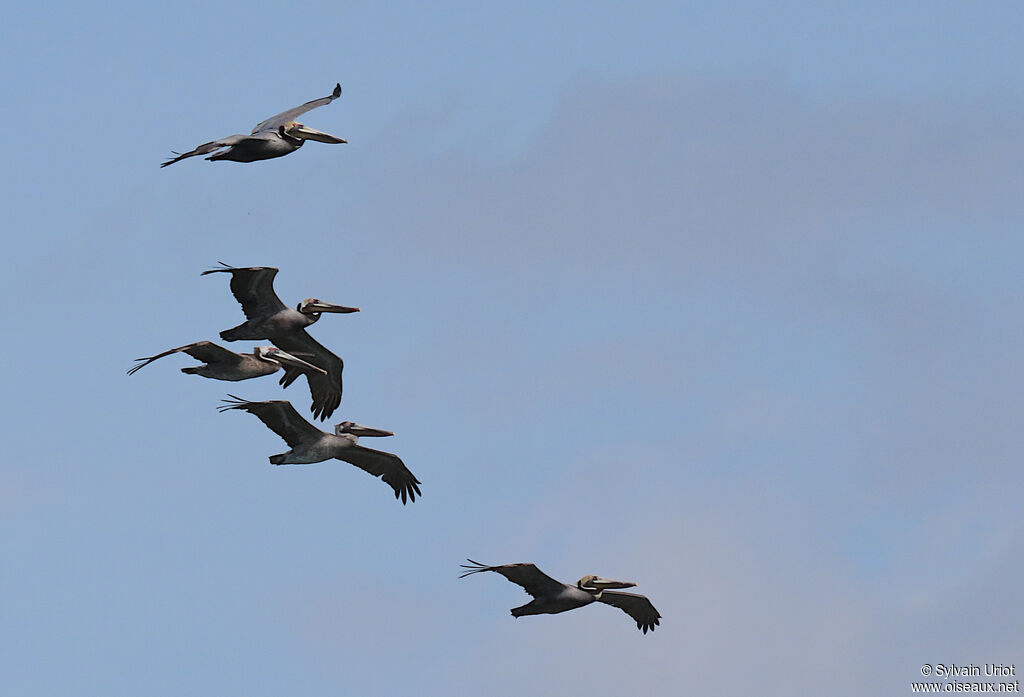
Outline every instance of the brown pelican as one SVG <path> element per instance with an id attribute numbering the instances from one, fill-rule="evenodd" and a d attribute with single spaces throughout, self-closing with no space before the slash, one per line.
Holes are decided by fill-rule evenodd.
<path id="1" fill-rule="evenodd" d="M 243 410 L 255 415 L 292 448 L 286 453 L 270 456 L 269 461 L 273 464 L 311 464 L 334 458 L 350 463 L 375 476 L 379 476 L 394 489 L 396 499 L 400 497 L 404 506 L 407 500 L 414 501 L 416 495 L 420 495 L 419 482 L 396 455 L 357 445 L 358 437 L 378 437 L 393 436 L 392 432 L 375 429 L 348 421 L 336 425 L 334 434 L 325 433 L 303 419 L 289 402 L 280 400 L 272 401 L 250 402 L 229 394 L 230 399 L 222 400 L 227 404 L 218 408 L 222 412 L 229 410 Z"/>
<path id="2" fill-rule="evenodd" d="M 326 375 L 305 373 L 313 399 L 313 417 L 324 420 L 330 417 L 341 402 L 343 361 L 312 338 L 304 329 L 319 319 L 322 313 L 347 313 L 358 312 L 359 308 L 336 305 L 311 298 L 304 299 L 294 310 L 285 306 L 273 289 L 273 281 L 279 269 L 271 267 L 236 268 L 222 263 L 222 267 L 204 271 L 201 275 L 220 272 L 231 273 L 231 291 L 241 305 L 247 321 L 236 327 L 220 332 L 221 338 L 227 341 L 246 340 L 268 340 L 280 348 L 326 370 Z M 285 374 L 281 384 L 286 387 L 297 378 L 298 373 Z"/>
<path id="3" fill-rule="evenodd" d="M 660 615 L 646 596 L 628 593 L 614 592 L 606 589 L 634 587 L 636 583 L 615 581 L 592 575 L 583 576 L 574 587 L 557 581 L 542 573 L 533 563 L 517 563 L 490 567 L 468 559 L 470 565 L 460 565 L 466 570 L 459 578 L 486 571 L 497 572 L 526 590 L 535 599 L 525 605 L 512 609 L 511 614 L 517 618 L 524 615 L 555 614 L 578 608 L 598 601 L 620 608 L 632 617 L 645 635 L 649 629 L 653 631 L 659 623 Z"/>
<path id="4" fill-rule="evenodd" d="M 175 353 L 185 353 L 203 362 L 204 365 L 182 368 L 181 372 L 226 381 L 238 381 L 273 374 L 284 367 L 285 375 L 281 381 L 282 385 L 290 376 L 289 384 L 302 372 L 310 372 L 326 375 L 327 371 L 271 346 L 257 346 L 252 353 L 240 354 L 208 341 L 201 341 L 175 348 L 153 356 L 135 359 L 139 363 L 127 371 L 130 376 L 153 361 Z"/>
<path id="5" fill-rule="evenodd" d="M 284 156 L 300 148 L 306 140 L 314 140 L 325 143 L 338 144 L 348 142 L 343 139 L 311 128 L 295 121 L 295 118 L 311 110 L 328 104 L 341 96 L 341 87 L 338 83 L 330 96 L 313 100 L 269 118 L 255 126 L 250 135 L 233 135 L 203 144 L 193 150 L 170 159 L 159 166 L 164 167 L 189 157 L 214 153 L 207 160 L 227 160 L 239 162 L 250 162 Z M 223 148 L 229 148 L 221 152 L 215 152 Z"/>

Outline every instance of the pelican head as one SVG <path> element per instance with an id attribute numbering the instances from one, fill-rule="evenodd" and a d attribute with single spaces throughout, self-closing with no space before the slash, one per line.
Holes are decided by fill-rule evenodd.
<path id="1" fill-rule="evenodd" d="M 345 421 L 335 425 L 335 434 L 339 436 L 349 434 L 356 437 L 381 437 L 394 436 L 393 432 L 373 428 L 349 421 Z"/>
<path id="2" fill-rule="evenodd" d="M 271 346 L 256 346 L 253 353 L 261 360 L 266 360 L 278 363 L 284 366 L 292 366 L 308 372 L 316 372 L 326 375 L 327 371 L 294 356 L 278 348 Z"/>
<path id="3" fill-rule="evenodd" d="M 280 132 L 284 135 L 295 139 L 304 140 L 314 140 L 320 142 L 331 144 L 343 144 L 348 142 L 346 140 L 309 127 L 297 122 L 292 121 L 281 126 Z"/>
<path id="4" fill-rule="evenodd" d="M 597 591 L 599 595 L 601 591 L 608 589 L 621 589 L 636 586 L 636 583 L 618 581 L 607 579 L 594 575 L 586 575 L 579 580 L 577 585 L 580 589 L 588 591 Z"/>
<path id="5" fill-rule="evenodd" d="M 358 307 L 348 307 L 325 302 L 314 298 L 307 298 L 298 305 L 297 310 L 301 313 L 305 315 L 319 316 L 320 313 L 352 313 L 361 311 Z"/>

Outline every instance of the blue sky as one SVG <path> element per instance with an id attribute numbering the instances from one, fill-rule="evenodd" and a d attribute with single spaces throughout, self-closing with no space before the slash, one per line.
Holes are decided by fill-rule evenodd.
<path id="1" fill-rule="evenodd" d="M 208 4 L 20 7 L 6 12 L 0 38 L 9 137 L 4 140 L 4 297 L 9 353 L 1 478 L 0 673 L 12 695 L 43 695 L 517 694 L 550 692 L 781 695 L 808 684 L 840 696 L 905 692 L 923 663 L 1017 663 L 1022 655 L 1021 369 L 1024 142 L 1019 5 L 1012 3 L 638 3 L 484 4 Z M 423 498 L 402 508 L 385 485 L 342 463 L 275 469 L 265 459 L 286 446 L 251 415 L 214 411 L 224 394 L 309 403 L 300 383 L 283 392 L 272 379 L 228 385 L 179 373 L 189 358 L 167 358 L 128 378 L 132 359 L 205 338 L 242 321 L 224 277 L 198 275 L 216 263 L 279 266 L 276 289 L 286 304 L 311 296 L 363 308 L 360 314 L 324 318 L 311 332 L 346 360 L 344 402 L 335 417 L 396 431 L 386 443 L 423 482 Z M 455 578 L 465 556 L 492 564 L 529 560 L 568 583 L 588 573 L 637 581 L 665 617 L 646 637 L 612 607 L 515 620 L 507 612 L 528 598 L 498 575 Z M 304 121 L 350 141 L 251 165 L 190 160 L 159 170 L 163 158 L 328 92 L 340 80 L 345 94 Z"/>

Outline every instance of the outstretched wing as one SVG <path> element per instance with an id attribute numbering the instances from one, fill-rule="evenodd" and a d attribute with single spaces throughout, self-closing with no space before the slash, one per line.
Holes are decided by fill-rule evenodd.
<path id="1" fill-rule="evenodd" d="M 243 410 L 255 415 L 269 428 L 282 438 L 291 449 L 318 439 L 325 434 L 300 416 L 291 404 L 287 401 L 280 400 L 256 402 L 247 401 L 233 395 L 227 395 L 231 398 L 223 400 L 226 404 L 217 409 L 222 413 L 229 410 Z"/>
<path id="2" fill-rule="evenodd" d="M 221 267 L 203 271 L 201 275 L 222 272 L 233 274 L 230 284 L 231 292 L 241 305 L 246 318 L 250 320 L 268 317 L 286 308 L 274 291 L 273 282 L 279 269 L 272 267 L 232 267 L 220 261 Z"/>
<path id="3" fill-rule="evenodd" d="M 496 566 L 487 566 L 467 558 L 469 565 L 461 565 L 466 571 L 460 575 L 460 578 L 476 573 L 487 571 L 493 571 L 502 575 L 510 581 L 524 588 L 526 592 L 535 598 L 545 596 L 550 596 L 556 594 L 565 588 L 564 584 L 553 579 L 542 572 L 533 563 L 519 563 Z"/>
<path id="4" fill-rule="evenodd" d="M 229 147 L 237 144 L 249 138 L 249 136 L 239 135 L 233 135 L 203 144 L 191 151 L 183 154 L 178 155 L 162 163 L 160 166 L 162 168 L 192 156 L 203 155 L 210 153 L 225 147 Z"/>
<path id="5" fill-rule="evenodd" d="M 271 117 L 257 124 L 252 131 L 252 135 L 262 131 L 275 131 L 282 125 L 284 125 L 293 120 L 297 117 L 311 110 L 328 104 L 339 97 L 340 97 L 342 90 L 339 82 L 334 89 L 331 95 L 304 103 L 300 106 L 293 108 Z"/>
<path id="6" fill-rule="evenodd" d="M 135 359 L 139 363 L 127 371 L 129 375 L 133 374 L 143 367 L 156 360 L 175 353 L 183 352 L 207 364 L 236 364 L 244 360 L 241 355 L 214 343 L 207 341 L 201 341 L 172 349 L 153 356 Z"/>
<path id="7" fill-rule="evenodd" d="M 648 630 L 652 631 L 660 624 L 659 620 L 661 616 L 647 597 L 642 595 L 604 590 L 600 593 L 599 601 L 614 606 L 624 611 L 636 621 L 638 629 L 641 629 L 645 635 Z"/>
<path id="8" fill-rule="evenodd" d="M 414 501 L 416 495 L 421 495 L 419 487 L 420 482 L 416 478 L 404 464 L 401 459 L 393 454 L 355 445 L 344 450 L 337 458 L 354 465 L 375 476 L 381 477 L 383 481 L 394 489 L 396 499 L 400 497 L 404 506 L 407 500 Z"/>
<path id="9" fill-rule="evenodd" d="M 273 340 L 274 344 L 283 350 L 327 371 L 327 375 L 310 372 L 305 373 L 312 399 L 311 411 L 314 417 L 324 420 L 330 417 L 339 405 L 342 397 L 342 380 L 343 360 L 313 339 L 304 329 L 292 334 L 278 337 Z M 294 381 L 299 373 L 286 371 L 279 384 L 286 387 Z"/>

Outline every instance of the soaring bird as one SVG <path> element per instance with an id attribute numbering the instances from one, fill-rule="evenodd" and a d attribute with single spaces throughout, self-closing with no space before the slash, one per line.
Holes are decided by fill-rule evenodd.
<path id="1" fill-rule="evenodd" d="M 592 575 L 583 576 L 574 586 L 556 581 L 542 572 L 532 563 L 518 563 L 495 566 L 489 566 L 467 559 L 471 563 L 460 565 L 465 570 L 459 578 L 486 571 L 497 572 L 512 582 L 524 588 L 534 599 L 525 605 L 512 609 L 511 614 L 516 618 L 526 615 L 555 614 L 582 607 L 597 601 L 617 607 L 632 617 L 644 634 L 655 629 L 661 616 L 646 596 L 635 594 L 610 591 L 606 589 L 634 587 L 636 583 L 611 580 Z"/>
<path id="2" fill-rule="evenodd" d="M 253 402 L 229 395 L 230 399 L 222 400 L 226 403 L 218 411 L 243 410 L 255 415 L 268 427 L 283 439 L 291 449 L 286 453 L 270 456 L 269 461 L 273 464 L 311 464 L 334 458 L 347 462 L 373 475 L 378 476 L 394 490 L 396 499 L 400 497 L 403 504 L 421 494 L 419 487 L 420 483 L 396 455 L 357 445 L 359 437 L 380 437 L 393 436 L 392 432 L 371 428 L 347 420 L 336 425 L 334 434 L 323 432 L 301 417 L 290 403 L 282 400 Z"/>
<path id="3" fill-rule="evenodd" d="M 127 371 L 131 375 L 155 360 L 177 353 L 185 353 L 205 364 L 182 368 L 181 372 L 226 381 L 239 381 L 272 374 L 283 368 L 285 373 L 280 382 L 290 384 L 300 373 L 314 373 L 326 376 L 327 371 L 272 346 L 256 346 L 252 353 L 240 354 L 208 341 L 201 341 L 172 349 L 153 356 L 136 359 L 138 363 Z"/>
<path id="4" fill-rule="evenodd" d="M 231 274 L 230 289 L 241 305 L 247 321 L 236 327 L 220 332 L 221 338 L 227 341 L 246 340 L 268 340 L 280 348 L 327 371 L 326 375 L 305 373 L 313 399 L 312 412 L 315 418 L 325 420 L 331 416 L 341 402 L 343 360 L 311 337 L 304 329 L 318 320 L 322 313 L 358 313 L 359 308 L 336 305 L 313 298 L 306 298 L 293 309 L 285 306 L 274 291 L 273 282 L 279 269 L 271 267 L 232 267 L 222 263 L 222 267 L 204 271 L 201 275 L 223 272 Z M 298 377 L 298 373 L 287 373 L 280 383 L 286 387 Z"/>
<path id="5" fill-rule="evenodd" d="M 250 135 L 233 135 L 203 144 L 188 152 L 169 159 L 159 166 L 164 167 L 189 157 L 213 153 L 207 160 L 227 160 L 239 162 L 250 162 L 281 157 L 297 150 L 308 140 L 334 144 L 347 143 L 344 139 L 325 133 L 296 122 L 295 118 L 311 110 L 328 104 L 341 96 L 341 87 L 338 83 L 330 96 L 313 100 L 269 118 L 256 125 Z"/>

